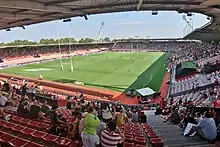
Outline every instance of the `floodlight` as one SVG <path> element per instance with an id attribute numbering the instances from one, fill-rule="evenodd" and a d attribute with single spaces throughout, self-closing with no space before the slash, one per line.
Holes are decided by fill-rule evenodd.
<path id="1" fill-rule="evenodd" d="M 189 11 L 187 14 L 188 17 L 191 17 L 192 15 L 191 11 L 190 13 Z"/>
<path id="2" fill-rule="evenodd" d="M 63 22 L 71 22 L 71 18 L 67 18 L 69 19 L 64 19 Z"/>
<path id="3" fill-rule="evenodd" d="M 158 11 L 157 10 L 153 10 L 152 13 L 152 15 L 158 15 Z"/>
<path id="4" fill-rule="evenodd" d="M 211 20 L 211 17 L 207 17 L 207 20 Z"/>
<path id="5" fill-rule="evenodd" d="M 88 19 L 87 15 L 84 15 L 85 20 L 89 20 Z"/>

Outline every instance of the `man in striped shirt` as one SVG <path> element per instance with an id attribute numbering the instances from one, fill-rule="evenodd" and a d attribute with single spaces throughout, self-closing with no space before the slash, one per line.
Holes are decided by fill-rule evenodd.
<path id="1" fill-rule="evenodd" d="M 106 130 L 103 130 L 101 134 L 101 146 L 104 147 L 117 147 L 117 145 L 122 143 L 123 142 L 123 138 L 124 138 L 121 133 L 119 129 L 116 128 L 116 122 L 112 120 L 113 121 L 109 121 L 106 125 Z"/>

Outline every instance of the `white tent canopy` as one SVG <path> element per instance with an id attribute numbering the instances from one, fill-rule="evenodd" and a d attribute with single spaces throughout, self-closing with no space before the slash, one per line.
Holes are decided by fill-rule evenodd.
<path id="1" fill-rule="evenodd" d="M 148 87 L 146 88 L 144 88 L 136 90 L 140 95 L 145 96 L 149 96 L 154 94 L 156 92 L 154 90 Z"/>

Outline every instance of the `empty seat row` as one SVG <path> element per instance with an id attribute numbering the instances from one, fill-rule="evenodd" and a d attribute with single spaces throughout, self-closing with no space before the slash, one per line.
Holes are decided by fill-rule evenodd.
<path id="1" fill-rule="evenodd" d="M 12 116 L 16 116 L 17 118 L 18 119 L 21 118 L 21 119 L 25 119 L 22 117 L 17 116 L 17 112 L 16 111 L 10 110 L 9 109 L 4 109 L 4 112 L 8 114 L 11 114 Z M 48 119 L 37 120 L 38 122 L 43 122 L 43 123 L 51 124 L 51 121 Z M 32 120 L 32 119 L 28 119 L 28 120 Z M 26 120 L 27 120 L 27 119 Z"/>
<path id="2" fill-rule="evenodd" d="M 45 131 L 49 130 L 50 126 L 51 125 L 46 123 L 35 121 L 36 120 L 26 119 L 18 116 L 12 115 L 11 117 L 11 121 L 17 124 L 21 124 L 23 126 L 27 126 L 31 128 L 39 129 L 40 130 Z"/>
<path id="3" fill-rule="evenodd" d="M 9 122 L 2 120 L 0 120 L 0 128 L 5 131 L 10 132 L 10 131 L 23 137 L 23 138 L 30 139 L 30 138 L 35 140 L 36 141 L 42 142 L 47 145 L 54 144 L 60 147 L 67 147 L 72 146 L 75 144 L 76 147 L 78 145 L 73 141 L 70 139 L 54 135 L 46 133 L 46 132 L 41 131 L 23 126 L 19 124 L 14 124 L 16 123 Z M 3 138 L 2 143 L 13 144 L 13 141 L 18 138 L 13 136 L 9 134 L 6 137 L 5 141 L 4 138 L 5 137 L 0 137 L 2 140 Z M 7 140 L 8 136 L 10 136 L 11 139 Z M 3 132 L 2 134 L 4 134 Z"/>

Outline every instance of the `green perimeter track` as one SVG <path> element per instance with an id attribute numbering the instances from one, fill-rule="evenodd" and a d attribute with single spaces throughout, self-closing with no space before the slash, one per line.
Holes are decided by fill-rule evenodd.
<path id="1" fill-rule="evenodd" d="M 84 82 L 86 86 L 99 87 L 110 89 L 118 91 L 124 91 L 128 88 L 132 88 L 137 89 L 145 87 L 149 87 L 155 90 L 155 91 L 159 91 L 162 80 L 166 71 L 168 55 L 161 52 L 108 52 L 106 53 L 89 55 L 87 56 L 79 56 L 73 57 L 73 61 L 74 71 L 72 72 L 69 71 L 70 67 L 70 59 L 64 59 L 63 62 L 64 67 L 64 71 L 61 71 L 60 60 L 52 61 L 41 63 L 37 63 L 26 65 L 19 67 L 14 67 L 5 69 L 0 72 L 19 75 L 28 77 L 39 78 L 39 75 L 42 75 L 45 79 L 62 83 L 69 83 L 74 84 L 75 81 Z"/>

